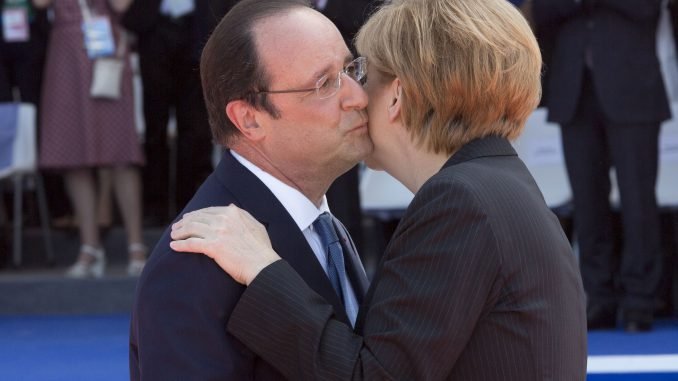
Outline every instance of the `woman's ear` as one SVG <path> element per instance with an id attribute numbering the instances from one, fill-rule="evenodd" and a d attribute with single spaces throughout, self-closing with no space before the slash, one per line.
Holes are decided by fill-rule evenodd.
<path id="1" fill-rule="evenodd" d="M 259 128 L 256 117 L 256 111 L 253 106 L 242 100 L 235 100 L 228 103 L 225 108 L 226 115 L 246 139 L 253 140 L 260 140 L 263 136 L 264 132 L 262 128 Z"/>
<path id="2" fill-rule="evenodd" d="M 402 94 L 402 87 L 399 78 L 395 78 L 389 86 L 389 92 L 392 98 L 388 108 L 388 117 L 390 122 L 396 121 L 400 116 L 402 103 L 403 99 Z"/>

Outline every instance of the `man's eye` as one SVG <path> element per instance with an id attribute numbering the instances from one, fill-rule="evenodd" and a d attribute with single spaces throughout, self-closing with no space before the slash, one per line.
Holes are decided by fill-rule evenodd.
<path id="1" fill-rule="evenodd" d="M 344 70 L 347 75 L 353 78 L 356 78 L 356 69 L 355 65 L 349 65 Z"/>
<path id="2" fill-rule="evenodd" d="M 321 89 L 326 89 L 330 87 L 331 87 L 331 81 L 329 81 L 329 78 L 325 77 L 319 81 L 318 84 L 318 88 Z"/>

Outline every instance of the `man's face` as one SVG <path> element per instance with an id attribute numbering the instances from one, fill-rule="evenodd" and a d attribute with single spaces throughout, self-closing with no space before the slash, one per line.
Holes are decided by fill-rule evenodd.
<path id="1" fill-rule="evenodd" d="M 342 73 L 341 85 L 336 94 L 321 100 L 314 91 L 296 93 L 268 94 L 270 101 L 279 110 L 279 118 L 275 119 L 262 111 L 258 114 L 258 125 L 267 129 L 263 147 L 271 163 L 284 172 L 302 172 L 309 176 L 322 174 L 336 177 L 350 168 L 371 152 L 373 147 L 367 131 L 367 96 L 361 85 Z M 265 71 L 269 77 L 269 91 L 313 88 L 324 75 L 328 81 L 335 81 L 338 74 L 353 58 L 337 28 L 325 17 L 312 9 L 295 9 L 287 14 L 273 17 L 261 21 L 254 29 L 255 44 Z"/>

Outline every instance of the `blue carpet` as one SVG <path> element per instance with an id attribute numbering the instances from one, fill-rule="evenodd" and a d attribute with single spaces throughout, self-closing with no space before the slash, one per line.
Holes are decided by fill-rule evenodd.
<path id="1" fill-rule="evenodd" d="M 600 374 L 590 375 L 587 377 L 587 381 L 678 381 L 678 374 L 674 373 L 643 373 L 639 374 Z"/>
<path id="2" fill-rule="evenodd" d="M 594 331 L 589 334 L 589 370 L 588 381 L 678 381 L 678 323 L 674 320 L 657 322 L 652 332 L 640 334 L 631 334 L 618 330 Z"/>
<path id="3" fill-rule="evenodd" d="M 128 345 L 129 315 L 106 315 L 104 316 L 40 316 L 0 317 L 0 380 L 7 381 L 117 381 L 129 379 L 128 364 Z"/>
<path id="4" fill-rule="evenodd" d="M 678 354 L 678 321 L 674 320 L 666 320 L 656 323 L 653 331 L 647 333 L 637 334 L 628 334 L 618 330 L 610 330 L 592 331 L 589 335 L 589 355 L 618 355 L 641 354 Z"/>
<path id="5" fill-rule="evenodd" d="M 128 339 L 129 315 L 95 315 L 88 316 L 0 316 L 0 381 L 117 381 L 128 380 Z M 678 320 L 659 322 L 652 333 L 640 334 L 627 334 L 618 330 L 592 332 L 589 336 L 589 367 L 595 367 L 586 380 L 594 381 L 678 381 Z M 648 363 L 675 370 L 654 371 L 648 368 Z M 612 361 L 605 364 L 600 363 L 602 359 Z M 607 371 L 611 365 L 613 371 Z M 664 355 L 672 355 L 668 359 Z"/>

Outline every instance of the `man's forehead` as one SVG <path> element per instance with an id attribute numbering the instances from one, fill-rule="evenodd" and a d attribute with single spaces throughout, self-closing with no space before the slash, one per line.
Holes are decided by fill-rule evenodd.
<path id="1" fill-rule="evenodd" d="M 259 55 L 265 62 L 269 60 L 291 62 L 298 60 L 313 60 L 314 56 L 329 55 L 339 52 L 343 59 L 344 53 L 349 52 L 341 35 L 332 22 L 323 15 L 316 11 L 309 8 L 298 8 L 279 15 L 275 15 L 259 21 L 253 28 L 254 40 Z"/>

